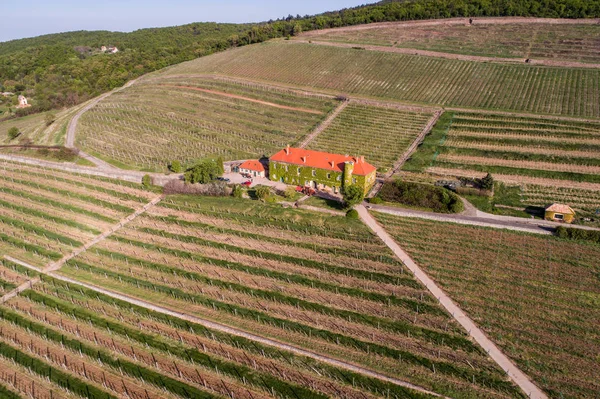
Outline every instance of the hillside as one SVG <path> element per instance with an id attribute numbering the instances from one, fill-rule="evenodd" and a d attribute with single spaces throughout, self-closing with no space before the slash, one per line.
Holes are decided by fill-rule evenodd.
<path id="1" fill-rule="evenodd" d="M 142 74 L 229 48 L 260 42 L 273 38 L 296 35 L 310 30 L 365 24 L 376 22 L 475 16 L 515 16 L 557 18 L 583 18 L 600 16 L 600 0 L 591 0 L 583 2 L 572 0 L 559 0 L 541 3 L 537 1 L 499 0 L 492 3 L 486 3 L 475 0 L 416 0 L 412 1 L 385 1 L 375 4 L 330 12 L 314 16 L 289 16 L 285 19 L 245 25 L 230 24 L 198 23 L 175 27 L 139 30 L 131 33 L 107 32 L 70 32 L 0 43 L 0 90 L 22 93 L 33 99 L 31 109 L 18 111 L 19 115 L 75 105 L 116 87 Z M 90 51 L 103 45 L 114 45 L 125 51 L 107 56 L 90 56 Z"/>
<path id="2" fill-rule="evenodd" d="M 161 72 L 159 76 L 206 74 L 210 73 L 234 76 L 326 91 L 335 94 L 344 93 L 424 104 L 506 110 L 546 114 L 567 115 L 600 118 L 600 105 L 597 100 L 600 96 L 600 69 L 590 68 L 559 68 L 521 64 L 494 63 L 460 60 L 348 48 L 343 48 L 290 41 L 272 41 L 267 43 L 246 47 L 181 64 Z"/>

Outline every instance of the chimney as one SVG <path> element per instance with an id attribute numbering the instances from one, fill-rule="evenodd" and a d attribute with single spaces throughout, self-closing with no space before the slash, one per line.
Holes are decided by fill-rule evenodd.
<path id="1" fill-rule="evenodd" d="M 290 145 L 288 144 L 285 150 L 286 155 L 289 155 L 290 153 Z"/>
<path id="2" fill-rule="evenodd" d="M 307 157 L 306 156 L 302 156 L 301 158 L 303 163 L 306 163 Z"/>
<path id="3" fill-rule="evenodd" d="M 332 168 L 336 167 L 335 166 L 335 162 L 333 161 L 330 162 Z"/>

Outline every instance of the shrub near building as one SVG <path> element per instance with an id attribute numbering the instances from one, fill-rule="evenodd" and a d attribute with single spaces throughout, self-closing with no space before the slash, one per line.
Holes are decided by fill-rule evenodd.
<path id="1" fill-rule="evenodd" d="M 383 201 L 388 202 L 397 203 L 409 206 L 421 208 L 426 208 L 439 213 L 460 213 L 465 209 L 461 199 L 457 195 L 446 189 L 429 185 L 395 180 L 397 181 L 389 181 L 384 184 L 377 197 Z"/>

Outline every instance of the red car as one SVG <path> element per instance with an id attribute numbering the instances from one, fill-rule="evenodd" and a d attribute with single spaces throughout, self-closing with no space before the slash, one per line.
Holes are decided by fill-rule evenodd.
<path id="1" fill-rule="evenodd" d="M 252 183 L 251 181 L 250 181 L 246 181 L 241 184 L 248 187 L 250 187 Z"/>

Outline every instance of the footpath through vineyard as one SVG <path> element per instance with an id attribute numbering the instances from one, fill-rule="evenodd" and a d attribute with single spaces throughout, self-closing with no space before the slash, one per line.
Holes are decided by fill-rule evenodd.
<path id="1" fill-rule="evenodd" d="M 369 213 L 365 207 L 361 205 L 356 208 L 361 218 L 365 224 L 377 234 L 377 235 L 411 271 L 415 276 L 431 293 L 439 302 L 454 318 L 459 323 L 468 331 L 470 337 L 474 339 L 488 354 L 506 373 L 514 383 L 518 385 L 531 399 L 548 399 L 547 395 L 540 389 L 486 336 L 483 332 L 452 300 L 410 257 L 375 220 Z"/>

